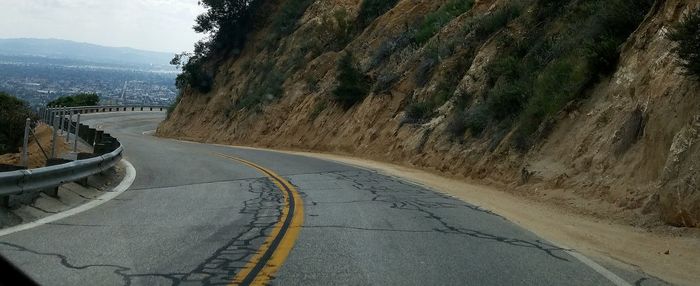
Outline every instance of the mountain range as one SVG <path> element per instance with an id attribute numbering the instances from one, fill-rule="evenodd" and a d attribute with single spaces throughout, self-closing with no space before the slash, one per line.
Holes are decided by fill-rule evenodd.
<path id="1" fill-rule="evenodd" d="M 55 39 L 15 38 L 13 39 L 0 39 L 0 55 L 11 56 L 34 57 L 39 57 L 57 59 L 67 59 L 97 63 L 124 65 L 152 65 L 163 66 L 168 65 L 170 60 L 174 55 L 170 53 L 140 50 L 126 47 L 110 47 L 72 41 Z"/>

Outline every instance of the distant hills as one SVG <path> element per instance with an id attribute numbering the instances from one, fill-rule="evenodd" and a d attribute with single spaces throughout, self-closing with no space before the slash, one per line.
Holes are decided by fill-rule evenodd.
<path id="1" fill-rule="evenodd" d="M 98 63 L 120 65 L 132 65 L 167 66 L 174 55 L 173 53 L 155 52 L 123 47 L 109 47 L 86 43 L 55 39 L 16 38 L 18 39 L 0 39 L 0 55 L 10 56 L 33 57 L 37 57 L 59 59 L 66 59 L 89 62 Z"/>

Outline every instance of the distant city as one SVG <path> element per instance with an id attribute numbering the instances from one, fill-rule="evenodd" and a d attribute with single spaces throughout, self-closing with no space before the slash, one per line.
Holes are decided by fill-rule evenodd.
<path id="1" fill-rule="evenodd" d="M 178 72 L 174 67 L 167 65 L 170 54 L 147 52 L 121 48 L 110 48 L 64 41 L 51 40 L 18 39 L 8 44 L 6 40 L 0 40 L 0 91 L 8 93 L 24 100 L 34 107 L 42 106 L 58 97 L 80 93 L 96 93 L 101 97 L 101 104 L 170 104 L 178 94 L 174 83 Z M 59 55 L 42 51 L 71 50 L 77 51 L 74 55 L 67 52 Z M 55 47 L 57 42 L 62 45 L 59 49 Z M 37 49 L 37 40 L 42 47 Z"/>

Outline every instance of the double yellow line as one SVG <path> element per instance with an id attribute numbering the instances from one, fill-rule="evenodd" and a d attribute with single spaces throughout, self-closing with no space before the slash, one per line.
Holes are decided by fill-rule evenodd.
<path id="1" fill-rule="evenodd" d="M 233 278 L 231 285 L 266 285 L 271 280 L 287 258 L 293 247 L 298 237 L 300 229 L 303 224 L 303 203 L 299 194 L 295 187 L 283 178 L 272 171 L 268 169 L 246 160 L 225 154 L 217 153 L 215 155 L 242 163 L 255 169 L 266 176 L 282 191 L 284 198 L 284 205 L 280 219 L 273 227 L 272 231 L 254 255 L 247 263 L 241 271 Z"/>

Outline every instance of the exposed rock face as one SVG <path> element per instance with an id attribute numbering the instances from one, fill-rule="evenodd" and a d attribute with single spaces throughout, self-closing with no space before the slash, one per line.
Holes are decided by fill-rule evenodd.
<path id="1" fill-rule="evenodd" d="M 676 226 L 696 227 L 700 225 L 700 116 L 697 116 L 694 122 L 685 126 L 676 135 L 671 146 L 666 164 L 663 170 L 663 174 L 661 179 L 660 196 L 661 214 L 664 221 Z"/>
<path id="2" fill-rule="evenodd" d="M 404 42 L 406 27 L 442 5 L 445 1 L 399 0 L 397 5 L 352 38 L 347 45 L 336 49 L 333 35 L 339 26 L 328 21 L 345 14 L 351 20 L 358 12 L 361 0 L 344 1 L 317 1 L 306 10 L 296 31 L 280 40 L 280 45 L 274 50 L 263 48 L 269 27 L 254 33 L 240 57 L 230 59 L 221 66 L 217 74 L 213 91 L 205 95 L 187 91 L 171 117 L 158 128 L 159 135 L 215 142 L 345 153 L 436 170 L 450 174 L 506 184 L 509 190 L 525 190 L 586 212 L 606 216 L 619 216 L 635 224 L 642 224 L 660 216 L 667 223 L 683 226 L 700 226 L 700 197 L 697 186 L 700 151 L 696 116 L 700 107 L 700 85 L 698 81 L 683 75 L 671 48 L 673 44 L 665 36 L 669 28 L 691 9 L 700 8 L 700 3 L 693 0 L 659 0 L 624 45 L 614 73 L 591 87 L 586 99 L 565 108 L 556 119 L 540 127 L 541 138 L 525 155 L 512 148 L 513 129 L 487 128 L 481 135 L 456 138 L 450 135 L 450 119 L 458 103 L 454 98 L 473 95 L 465 105 L 475 106 L 484 101 L 486 92 L 491 86 L 488 65 L 497 58 L 501 42 L 496 36 L 475 44 L 471 34 L 464 34 L 463 24 L 477 16 L 491 14 L 511 0 L 484 0 L 443 27 L 430 42 L 454 40 L 454 52 L 435 66 L 434 74 L 421 83 L 419 71 L 432 64 L 424 58 L 431 45 L 414 47 Z M 344 51 L 351 51 L 358 60 L 358 67 L 375 81 L 373 92 L 359 104 L 346 111 L 327 99 L 336 84 L 336 62 Z M 234 108 L 246 94 L 251 80 L 295 64 L 285 75 L 282 96 L 256 108 L 240 110 Z M 413 122 L 404 119 L 407 104 L 434 96 L 444 78 L 456 83 L 455 97 L 443 104 L 429 120 Z M 471 60 L 464 70 L 458 73 L 451 72 L 466 58 Z M 508 26 L 509 32 L 516 35 L 529 27 Z M 321 46 L 321 52 L 298 54 Z M 528 173 L 525 185 L 520 186 L 524 170 Z"/>

